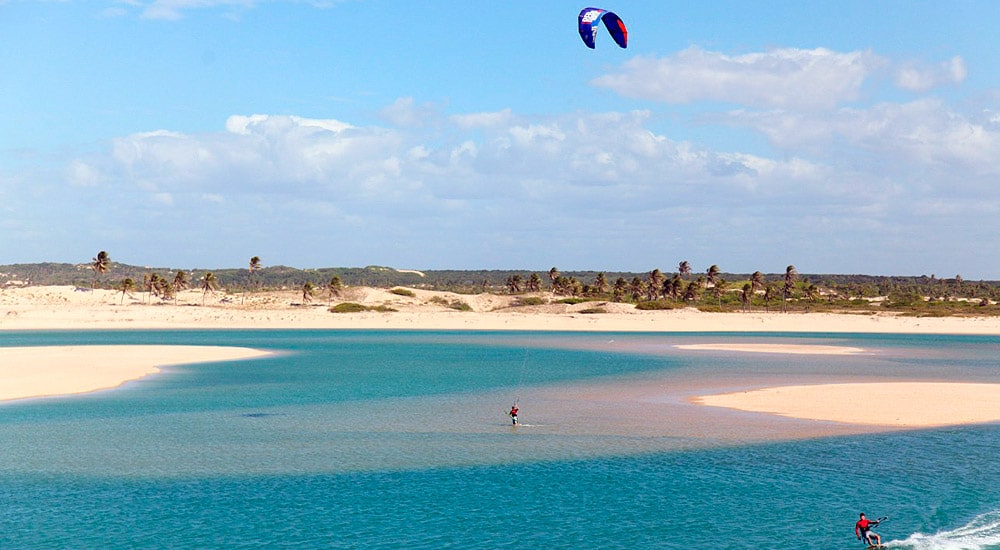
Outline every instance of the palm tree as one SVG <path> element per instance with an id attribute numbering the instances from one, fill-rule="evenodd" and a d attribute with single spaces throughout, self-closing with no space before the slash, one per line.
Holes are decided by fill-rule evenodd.
<path id="1" fill-rule="evenodd" d="M 176 303 L 178 294 L 189 287 L 189 283 L 188 274 L 182 270 L 178 270 L 175 274 L 172 283 L 172 288 L 175 292 L 173 293 L 175 305 Z"/>
<path id="2" fill-rule="evenodd" d="M 682 278 L 688 276 L 691 272 L 691 268 L 689 262 L 685 260 L 680 262 L 678 267 L 678 271 Z"/>
<path id="3" fill-rule="evenodd" d="M 784 280 L 783 293 L 782 311 L 786 312 L 786 304 L 794 288 L 797 275 L 794 265 L 789 265 L 786 269 Z"/>
<path id="4" fill-rule="evenodd" d="M 210 292 L 214 292 L 217 286 L 216 278 L 213 272 L 207 272 L 202 279 L 202 283 L 201 287 L 203 291 L 203 297 L 202 304 L 204 304 L 206 294 Z"/>
<path id="5" fill-rule="evenodd" d="M 522 288 L 522 279 L 519 274 L 509 275 L 506 282 L 506 288 L 509 294 L 517 294 L 521 292 Z"/>
<path id="6" fill-rule="evenodd" d="M 307 303 L 311 301 L 315 293 L 315 287 L 311 281 L 308 281 L 303 284 L 302 291 L 303 302 Z"/>
<path id="7" fill-rule="evenodd" d="M 95 273 L 95 279 L 92 285 L 92 289 L 96 287 L 98 277 L 103 275 L 110 269 L 111 259 L 108 253 L 102 250 L 98 253 L 96 257 L 92 259 L 91 267 Z"/>
<path id="8" fill-rule="evenodd" d="M 679 299 L 681 295 L 681 291 L 683 283 L 680 274 L 674 274 L 670 281 L 665 284 L 665 293 L 675 300 Z"/>
<path id="9" fill-rule="evenodd" d="M 623 301 L 626 292 L 628 287 L 627 281 L 623 277 L 618 277 L 615 282 L 613 288 L 612 294 L 612 298 L 614 302 L 619 302 Z"/>
<path id="10" fill-rule="evenodd" d="M 135 285 L 134 279 L 128 278 L 124 278 L 119 285 L 119 289 L 122 293 L 121 302 L 119 303 L 123 304 L 124 298 L 126 294 L 130 294 Z"/>
<path id="11" fill-rule="evenodd" d="M 189 287 L 189 283 L 188 274 L 182 270 L 178 270 L 175 275 L 172 283 L 175 289 L 179 291 L 187 289 Z"/>
<path id="12" fill-rule="evenodd" d="M 573 295 L 578 292 L 580 286 L 578 282 L 575 278 L 559 275 L 553 282 L 553 294 L 569 295 Z"/>
<path id="13" fill-rule="evenodd" d="M 145 284 L 146 290 L 149 294 L 149 297 L 155 296 L 159 295 L 160 284 L 161 276 L 157 273 L 153 272 L 146 277 Z"/>
<path id="14" fill-rule="evenodd" d="M 333 300 L 341 295 L 341 292 L 343 288 L 343 285 L 339 276 L 333 276 L 328 284 L 326 288 L 332 305 Z"/>
<path id="15" fill-rule="evenodd" d="M 249 274 L 249 291 L 252 292 L 255 290 L 255 275 L 257 271 L 261 268 L 261 260 L 258 256 L 254 256 L 250 259 L 248 268 Z M 245 294 L 241 298 L 241 303 L 245 303 Z"/>
<path id="16" fill-rule="evenodd" d="M 175 297 L 175 290 L 173 286 L 170 281 L 165 278 L 160 277 L 158 281 L 158 293 L 163 300 L 168 300 Z"/>
<path id="17" fill-rule="evenodd" d="M 717 300 L 718 306 L 721 311 L 721 296 L 725 293 L 726 289 L 727 283 L 723 278 L 717 277 L 713 285 L 713 293 Z"/>
<path id="18" fill-rule="evenodd" d="M 597 274 L 595 279 L 594 288 L 595 292 L 599 295 L 603 295 L 607 291 L 608 283 L 604 271 Z"/>
<path id="19" fill-rule="evenodd" d="M 752 304 L 753 288 L 751 283 L 745 283 L 742 288 L 741 299 L 744 311 L 752 311 Z"/>
<path id="20" fill-rule="evenodd" d="M 649 300 L 654 300 L 660 297 L 662 286 L 666 278 L 658 268 L 651 271 L 648 276 L 648 280 L 647 295 Z"/>
<path id="21" fill-rule="evenodd" d="M 764 287 L 765 282 L 764 281 L 763 275 L 760 271 L 756 271 L 751 275 L 750 286 L 750 291 L 751 295 L 748 304 L 750 311 L 752 311 L 752 299 L 757 290 Z"/>
<path id="22" fill-rule="evenodd" d="M 713 264 L 706 271 L 707 283 L 714 286 L 719 278 L 720 274 L 720 269 L 717 265 Z"/>
<path id="23" fill-rule="evenodd" d="M 634 277 L 631 282 L 629 286 L 629 291 L 631 295 L 632 301 L 636 302 L 640 301 L 645 289 L 645 283 L 638 277 Z"/>
<path id="24" fill-rule="evenodd" d="M 526 287 L 527 292 L 539 292 L 541 288 L 541 280 L 540 276 L 536 273 L 532 273 L 529 277 L 527 282 Z"/>
<path id="25" fill-rule="evenodd" d="M 769 302 L 773 299 L 776 292 L 774 284 L 766 284 L 764 291 L 764 297 L 763 295 L 765 312 L 769 312 Z"/>
<path id="26" fill-rule="evenodd" d="M 549 271 L 550 282 L 553 288 L 553 292 L 555 292 L 556 282 L 560 275 L 559 271 L 556 267 L 552 267 Z"/>
<path id="27" fill-rule="evenodd" d="M 683 297 L 685 302 L 693 302 L 698 299 L 698 295 L 701 285 L 699 281 L 690 281 L 685 288 L 684 297 Z"/>

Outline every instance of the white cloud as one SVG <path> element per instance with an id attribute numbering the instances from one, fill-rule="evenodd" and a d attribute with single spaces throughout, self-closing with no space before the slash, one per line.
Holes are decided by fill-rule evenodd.
<path id="1" fill-rule="evenodd" d="M 477 113 L 457 115 L 450 116 L 450 120 L 457 126 L 464 129 L 483 127 L 492 127 L 508 124 L 513 118 L 512 112 L 509 108 L 496 112 Z"/>
<path id="2" fill-rule="evenodd" d="M 252 0 L 153 0 L 149 2 L 135 2 L 141 9 L 142 17 L 150 19 L 175 20 L 183 18 L 183 12 L 191 10 L 215 8 L 219 7 L 245 9 L 252 8 L 256 3 Z"/>
<path id="3" fill-rule="evenodd" d="M 70 190 L 73 211 L 102 211 L 102 224 L 120 226 L 116 233 L 155 240 L 166 225 L 183 240 L 204 242 L 204 219 L 229 237 L 218 236 L 219 254 L 248 239 L 273 245 L 276 254 L 315 254 L 299 241 L 330 242 L 356 260 L 309 260 L 324 265 L 378 263 L 383 253 L 398 262 L 429 267 L 420 258 L 437 258 L 437 267 L 488 266 L 499 256 L 519 265 L 562 263 L 545 255 L 571 256 L 583 263 L 590 257 L 603 269 L 644 249 L 654 258 L 676 240 L 683 250 L 702 248 L 726 255 L 708 262 L 733 261 L 764 249 L 762 243 L 743 252 L 752 235 L 767 235 L 779 269 L 823 243 L 826 256 L 846 255 L 863 241 L 876 259 L 908 231 L 965 230 L 982 235 L 1000 230 L 992 218 L 967 219 L 968 204 L 1000 205 L 993 159 L 1000 157 L 1000 125 L 991 122 L 992 112 L 980 110 L 977 119 L 964 116 L 937 99 L 818 112 L 768 111 L 727 113 L 712 122 L 747 126 L 770 137 L 773 153 L 713 149 L 654 130 L 660 120 L 650 111 L 524 116 L 512 111 L 447 115 L 433 111 L 422 125 L 361 126 L 338 120 L 263 114 L 230 116 L 218 132 L 192 133 L 158 130 L 118 138 L 106 152 L 67 161 L 61 173 L 73 186 L 36 185 L 32 204 L 55 203 Z M 14 210 L 43 220 L 50 215 L 23 201 Z M 919 209 L 924 228 L 915 228 L 911 216 Z M 364 235 L 367 248 L 350 236 Z M 302 265 L 302 260 L 281 258 L 282 262 Z"/>
<path id="4" fill-rule="evenodd" d="M 637 57 L 625 63 L 620 71 L 596 78 L 593 82 L 597 86 L 609 88 L 624 96 L 678 104 L 706 101 L 731 103 L 758 108 L 775 108 L 805 110 L 826 109 L 858 98 L 866 78 L 885 64 L 885 60 L 869 51 L 858 51 L 842 53 L 820 48 L 809 50 L 789 48 L 732 56 L 691 47 L 670 57 L 658 58 Z"/>
<path id="5" fill-rule="evenodd" d="M 912 63 L 904 64 L 897 69 L 894 76 L 894 81 L 897 86 L 906 90 L 920 92 L 925 91 L 941 85 L 957 85 L 964 81 L 967 76 L 967 68 L 964 61 L 959 55 L 947 61 L 936 65 L 929 66 Z"/>
<path id="6" fill-rule="evenodd" d="M 381 110 L 380 113 L 382 117 L 392 124 L 403 127 L 421 127 L 428 123 L 428 121 L 439 119 L 440 108 L 438 105 L 428 102 L 417 104 L 412 97 L 398 98 L 394 103 Z"/>
<path id="7" fill-rule="evenodd" d="M 1000 176 L 1000 169 L 994 160 L 1000 156 L 1000 127 L 986 120 L 978 121 L 954 110 L 939 99 L 923 99 L 905 103 L 882 103 L 866 108 L 844 108 L 822 113 L 792 113 L 781 111 L 753 112 L 732 112 L 728 116 L 732 122 L 750 127 L 766 136 L 781 151 L 822 158 L 832 163 L 871 162 L 870 170 L 894 174 L 920 174 L 930 170 L 940 170 L 955 176 L 954 185 L 958 186 L 973 182 L 984 183 L 979 178 L 984 175 Z"/>
<path id="8" fill-rule="evenodd" d="M 78 159 L 70 162 L 67 171 L 67 177 L 70 184 L 77 186 L 83 186 L 90 187 L 99 185 L 102 180 L 102 176 L 99 170 L 95 167 Z"/>

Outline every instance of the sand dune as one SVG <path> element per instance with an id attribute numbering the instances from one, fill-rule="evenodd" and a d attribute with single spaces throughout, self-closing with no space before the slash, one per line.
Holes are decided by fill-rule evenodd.
<path id="1" fill-rule="evenodd" d="M 175 300 L 163 301 L 140 294 L 123 297 L 121 292 L 60 287 L 7 288 L 0 291 L 0 330 L 96 329 L 335 328 L 390 329 L 627 331 L 677 332 L 734 331 L 982 334 L 1000 334 L 1000 317 L 940 318 L 915 318 L 886 313 L 863 315 L 820 313 L 706 313 L 690 308 L 662 311 L 641 311 L 628 304 L 604 302 L 569 305 L 554 302 L 552 295 L 538 294 L 548 304 L 516 307 L 518 297 L 492 294 L 467 295 L 412 289 L 413 296 L 402 296 L 380 288 L 350 287 L 339 300 L 395 309 L 391 312 L 330 313 L 328 299 L 319 295 L 311 302 L 304 302 L 300 292 L 293 291 L 238 294 L 206 294 L 196 290 L 183 291 Z M 595 307 L 604 312 L 587 313 Z"/>

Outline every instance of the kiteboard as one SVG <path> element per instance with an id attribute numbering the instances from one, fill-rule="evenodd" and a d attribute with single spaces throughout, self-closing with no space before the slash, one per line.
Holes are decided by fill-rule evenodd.
<path id="1" fill-rule="evenodd" d="M 885 545 L 868 545 L 865 550 L 877 550 L 887 548 Z"/>

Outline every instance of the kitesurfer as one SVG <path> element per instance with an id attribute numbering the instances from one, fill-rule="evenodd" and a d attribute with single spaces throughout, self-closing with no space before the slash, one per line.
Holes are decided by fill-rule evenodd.
<path id="1" fill-rule="evenodd" d="M 878 525 L 880 521 L 879 520 L 873 521 L 868 520 L 864 513 L 860 513 L 860 518 L 855 527 L 855 532 L 857 540 L 862 540 L 871 546 L 881 546 L 881 537 L 871 530 Z"/>
<path id="2" fill-rule="evenodd" d="M 518 419 L 518 408 L 516 402 L 511 408 L 508 414 L 512 420 L 512 425 L 517 425 Z"/>

